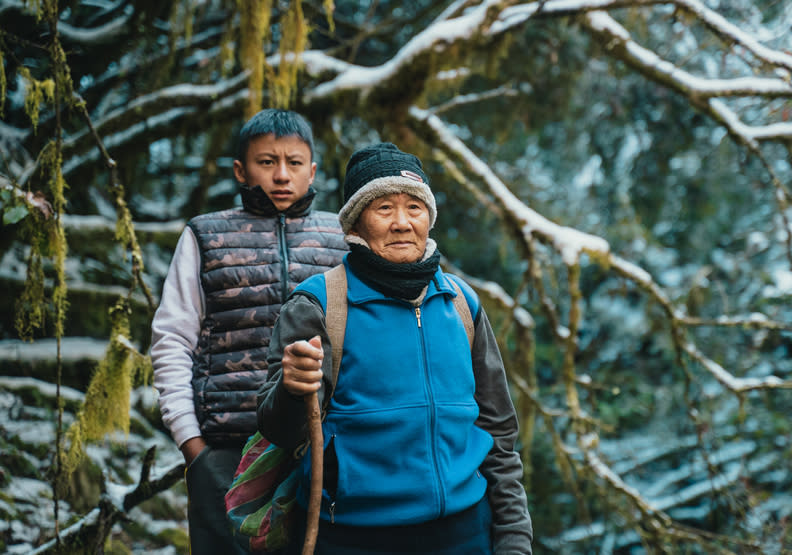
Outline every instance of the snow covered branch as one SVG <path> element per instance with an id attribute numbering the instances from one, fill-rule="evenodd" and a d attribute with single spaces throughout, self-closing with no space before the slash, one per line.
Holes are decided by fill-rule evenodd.
<path id="1" fill-rule="evenodd" d="M 496 97 L 507 96 L 516 96 L 520 93 L 514 87 L 508 86 L 502 86 L 491 90 L 480 93 L 457 96 L 447 102 L 432 108 L 431 111 L 435 114 L 440 114 L 445 111 L 465 105 L 482 102 Z"/>
<path id="2" fill-rule="evenodd" d="M 305 95 L 306 102 L 313 102 L 335 96 L 347 91 L 354 91 L 365 99 L 374 89 L 386 89 L 389 83 L 399 80 L 404 74 L 408 74 L 417 66 L 423 66 L 421 60 L 433 56 L 439 56 L 451 48 L 455 42 L 469 40 L 483 32 L 490 26 L 491 10 L 496 9 L 503 4 L 500 0 L 486 0 L 480 4 L 469 9 L 459 16 L 449 19 L 441 16 L 406 43 L 395 55 L 382 65 L 373 67 L 351 66 L 331 80 L 320 84 Z"/>
<path id="3" fill-rule="evenodd" d="M 558 225 L 531 209 L 516 197 L 492 170 L 446 127 L 440 118 L 428 111 L 413 107 L 410 111 L 410 116 L 418 123 L 426 125 L 431 129 L 437 139 L 455 158 L 465 161 L 468 170 L 485 184 L 488 190 L 507 215 L 521 230 L 524 239 L 527 243 L 534 235 L 553 246 L 562 256 L 566 265 L 576 265 L 582 253 L 597 258 L 608 257 L 609 246 L 606 240 L 571 228 Z"/>
<path id="4" fill-rule="evenodd" d="M 756 38 L 745 32 L 722 16 L 697 0 L 673 0 L 674 4 L 689 11 L 716 34 L 726 40 L 742 46 L 759 59 L 769 64 L 785 68 L 792 72 L 792 55 L 784 52 L 768 48 L 761 44 Z"/>
<path id="5" fill-rule="evenodd" d="M 729 79 L 710 79 L 697 77 L 665 60 L 652 51 L 637 44 L 626 29 L 606 12 L 591 12 L 583 20 L 585 25 L 594 35 L 599 37 L 606 50 L 650 78 L 689 98 L 693 104 L 706 111 L 717 121 L 722 123 L 744 143 L 754 147 L 762 140 L 777 140 L 792 141 L 792 124 L 784 123 L 756 127 L 744 124 L 734 112 L 715 98 L 750 96 L 769 98 L 780 97 L 787 98 L 792 97 L 792 83 L 780 77 L 772 78 L 748 77 Z"/>
<path id="6" fill-rule="evenodd" d="M 569 268 L 579 265 L 580 256 L 585 253 L 605 268 L 610 268 L 623 277 L 637 284 L 665 309 L 672 326 L 679 331 L 673 334 L 678 348 L 685 352 L 728 389 L 737 394 L 756 389 L 791 388 L 792 384 L 773 376 L 761 380 L 736 378 L 711 359 L 702 354 L 694 344 L 681 340 L 680 334 L 686 321 L 686 315 L 675 307 L 664 291 L 656 283 L 648 272 L 610 252 L 608 244 L 604 239 L 553 223 L 529 208 L 515 196 L 485 163 L 451 132 L 439 117 L 426 111 L 413 107 L 409 112 L 417 125 L 427 126 L 433 134 L 433 141 L 442 144 L 448 153 L 464 163 L 468 171 L 482 181 L 507 219 L 517 224 L 525 244 L 530 244 L 534 235 L 544 243 L 551 245 L 562 257 Z M 753 326 L 761 326 L 761 318 L 753 317 Z M 573 319 L 574 311 L 570 311 L 570 326 L 574 325 Z M 788 326 L 775 324 L 775 328 Z M 726 319 L 725 326 L 731 323 Z"/>
<path id="7" fill-rule="evenodd" d="M 739 378 L 728 372 L 718 363 L 702 354 L 701 352 L 693 343 L 687 342 L 682 345 L 683 349 L 693 360 L 697 362 L 728 390 L 736 394 L 743 394 L 754 390 L 777 389 L 792 389 L 792 381 L 788 380 L 783 380 L 773 375 L 762 378 L 755 378 L 751 377 Z"/>
<path id="8" fill-rule="evenodd" d="M 184 464 L 178 464 L 162 473 L 152 477 L 151 471 L 157 446 L 153 446 L 145 454 L 142 462 L 139 482 L 133 486 L 125 486 L 106 484 L 107 491 L 101 497 L 99 505 L 82 518 L 61 532 L 59 540 L 53 539 L 32 551 L 30 555 L 41 555 L 49 553 L 62 553 L 64 549 L 83 549 L 88 545 L 94 546 L 89 552 L 101 552 L 105 541 L 115 523 L 127 516 L 129 511 L 143 502 L 170 488 L 182 479 L 184 474 Z"/>
<path id="9" fill-rule="evenodd" d="M 173 129 L 180 127 L 180 123 L 188 120 L 199 112 L 212 117 L 219 117 L 241 106 L 248 99 L 245 85 L 247 74 L 243 73 L 214 85 L 177 85 L 142 97 L 100 119 L 97 123 L 97 129 L 105 135 L 103 141 L 108 150 L 122 147 L 128 143 L 148 137 L 152 139 L 171 134 Z M 90 130 L 84 130 L 64 141 L 63 149 L 64 155 L 63 174 L 67 176 L 85 164 L 97 162 L 103 158 L 99 148 L 92 148 Z M 24 184 L 37 169 L 38 165 L 29 165 L 19 178 L 19 182 Z"/>
<path id="10" fill-rule="evenodd" d="M 748 329 L 787 330 L 792 330 L 792 324 L 770 320 L 763 314 L 757 312 L 745 317 L 729 316 L 723 315 L 715 319 L 709 319 L 695 318 L 687 316 L 680 316 L 679 319 L 682 323 L 688 326 L 707 326 L 736 327 Z"/>
<path id="11" fill-rule="evenodd" d="M 680 334 L 684 325 L 703 325 L 702 321 L 688 318 L 684 313 L 676 308 L 665 293 L 654 281 L 646 271 L 627 261 L 617 256 L 610 256 L 610 267 L 619 274 L 635 283 L 650 294 L 652 298 L 662 306 L 669 318 L 671 325 L 679 332 L 673 334 L 677 348 L 686 353 L 697 362 L 718 381 L 733 393 L 739 394 L 756 389 L 792 388 L 792 382 L 786 382 L 774 376 L 770 376 L 764 379 L 746 378 L 738 378 L 724 369 L 721 365 L 705 355 L 693 343 L 682 340 Z M 789 325 L 770 321 L 762 315 L 757 314 L 748 319 L 723 318 L 708 323 L 712 325 L 719 325 L 732 327 L 737 325 L 775 329 L 787 329 Z"/>
<path id="12" fill-rule="evenodd" d="M 442 264 L 450 269 L 450 271 L 461 277 L 475 289 L 479 295 L 498 305 L 501 311 L 506 313 L 511 314 L 513 321 L 517 324 L 519 328 L 529 331 L 534 328 L 535 323 L 530 313 L 518 303 L 505 291 L 501 285 L 495 282 L 480 279 L 465 273 L 460 268 L 452 267 L 448 261 L 444 259 Z"/>
<path id="13" fill-rule="evenodd" d="M 60 22 L 58 26 L 59 33 L 67 42 L 80 44 L 87 47 L 96 47 L 100 45 L 109 43 L 117 39 L 118 35 L 126 31 L 134 11 L 130 10 L 122 14 L 105 24 L 92 28 L 83 28 L 75 27 L 65 22 Z"/>

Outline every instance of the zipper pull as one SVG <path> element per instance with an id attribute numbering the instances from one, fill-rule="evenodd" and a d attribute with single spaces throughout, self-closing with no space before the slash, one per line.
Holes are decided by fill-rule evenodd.
<path id="1" fill-rule="evenodd" d="M 415 307 L 415 312 L 417 320 L 418 328 L 421 328 L 421 310 L 419 307 Z"/>
<path id="2" fill-rule="evenodd" d="M 330 519 L 331 524 L 334 523 L 334 514 L 336 503 L 335 501 L 331 502 L 331 503 L 329 507 L 329 511 Z"/>

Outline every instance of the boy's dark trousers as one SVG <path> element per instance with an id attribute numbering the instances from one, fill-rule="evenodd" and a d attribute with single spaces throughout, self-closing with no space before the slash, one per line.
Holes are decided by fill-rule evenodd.
<path id="1" fill-rule="evenodd" d="M 188 514 L 191 555 L 242 555 L 247 553 L 237 542 L 233 536 L 225 511 L 224 496 L 230 485 L 240 460 L 242 447 L 217 447 L 207 446 L 192 462 L 186 469 L 185 474 L 188 493 Z"/>

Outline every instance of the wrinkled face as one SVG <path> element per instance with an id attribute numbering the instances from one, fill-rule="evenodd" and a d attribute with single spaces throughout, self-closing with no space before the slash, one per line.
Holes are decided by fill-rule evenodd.
<path id="1" fill-rule="evenodd" d="M 426 247 L 430 223 L 429 212 L 424 202 L 406 193 L 397 193 L 376 198 L 362 212 L 351 233 L 364 239 L 374 253 L 391 262 L 398 263 L 409 263 L 418 261 L 423 255 Z"/>
<path id="2" fill-rule="evenodd" d="M 279 211 L 283 211 L 305 195 L 313 181 L 316 170 L 316 163 L 311 161 L 310 147 L 297 136 L 288 136 L 277 138 L 272 134 L 257 136 L 249 141 L 245 161 L 235 160 L 233 166 L 236 179 L 252 188 L 257 186 L 263 189 Z"/>

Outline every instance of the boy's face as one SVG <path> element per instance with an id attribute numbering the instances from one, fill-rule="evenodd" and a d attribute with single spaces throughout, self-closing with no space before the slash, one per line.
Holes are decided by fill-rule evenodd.
<path id="1" fill-rule="evenodd" d="M 235 160 L 233 166 L 235 176 L 238 182 L 246 184 L 250 187 L 261 187 L 272 201 L 279 211 L 283 211 L 305 195 L 313 181 L 316 170 L 316 163 L 311 161 L 310 147 L 297 136 L 288 136 L 276 138 L 272 133 L 255 137 L 249 141 L 245 161 Z"/>

